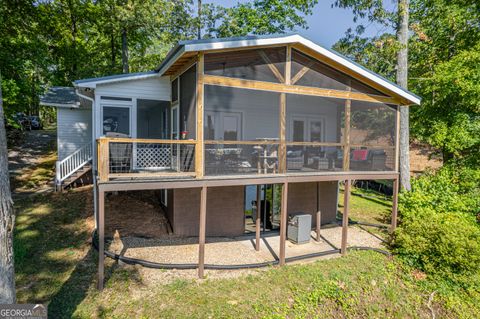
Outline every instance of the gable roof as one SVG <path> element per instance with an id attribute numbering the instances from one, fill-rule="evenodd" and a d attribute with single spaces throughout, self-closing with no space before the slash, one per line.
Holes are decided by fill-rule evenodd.
<path id="1" fill-rule="evenodd" d="M 75 88 L 71 87 L 51 87 L 44 95 L 40 96 L 40 105 L 60 107 L 77 108 L 80 106 L 80 101 L 78 96 L 75 91 Z"/>
<path id="2" fill-rule="evenodd" d="M 260 46 L 298 44 L 303 46 L 313 51 L 347 69 L 353 74 L 357 76 L 360 80 L 365 79 L 374 83 L 395 95 L 402 98 L 412 104 L 420 104 L 421 98 L 409 91 L 402 88 L 396 84 L 352 61 L 344 56 L 332 50 L 327 49 L 298 34 L 292 34 L 288 35 L 248 36 L 243 37 L 204 39 L 196 40 L 180 41 L 174 48 L 170 50 L 165 59 L 156 70 L 161 76 L 179 59 L 184 55 L 192 52 L 220 50 Z"/>

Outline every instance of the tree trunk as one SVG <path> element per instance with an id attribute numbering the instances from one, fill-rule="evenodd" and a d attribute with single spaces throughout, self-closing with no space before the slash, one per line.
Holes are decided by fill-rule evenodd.
<path id="1" fill-rule="evenodd" d="M 122 29 L 122 63 L 123 73 L 129 73 L 129 57 L 128 50 L 127 35 L 127 31 L 124 27 L 124 29 Z"/>
<path id="2" fill-rule="evenodd" d="M 200 39 L 201 39 L 201 30 L 202 24 L 201 20 L 202 4 L 202 0 L 198 0 L 198 24 L 197 29 L 198 27 L 197 34 L 197 38 Z"/>
<path id="3" fill-rule="evenodd" d="M 113 28 L 112 28 L 110 36 L 110 40 L 111 58 L 111 68 L 113 72 L 115 70 L 116 62 L 116 54 L 115 49 L 116 51 L 115 44 L 115 39 L 114 32 Z"/>
<path id="4" fill-rule="evenodd" d="M 14 274 L 13 243 L 13 233 L 15 218 L 10 188 L 8 165 L 8 159 L 6 135 L 4 120 L 4 115 L 2 93 L 0 85 L 0 304 L 11 304 L 16 302 L 16 298 Z M 1 74 L 0 76 L 0 82 L 1 84 Z"/>
<path id="5" fill-rule="evenodd" d="M 397 37 L 401 47 L 397 55 L 397 70 L 396 79 L 398 84 L 405 89 L 407 89 L 408 69 L 408 33 L 409 29 L 408 25 L 409 15 L 409 0 L 398 0 L 398 22 Z M 399 138 L 400 158 L 400 183 L 401 189 L 407 190 L 411 190 L 410 177 L 409 142 L 409 106 L 400 106 L 400 134 Z"/>

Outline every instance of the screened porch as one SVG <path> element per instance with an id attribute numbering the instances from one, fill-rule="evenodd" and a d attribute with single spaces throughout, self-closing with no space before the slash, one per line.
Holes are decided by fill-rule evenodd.
<path id="1" fill-rule="evenodd" d="M 249 49 L 216 53 L 199 53 L 184 64 L 181 69 L 171 76 L 171 101 L 169 106 L 151 115 L 137 116 L 137 132 L 157 132 L 157 135 L 139 133 L 133 138 L 104 137 L 99 139 L 99 172 L 103 180 L 128 177 L 170 177 L 185 176 L 197 178 L 240 175 L 255 176 L 286 174 L 314 174 L 333 172 L 397 172 L 397 142 L 398 116 L 397 107 L 399 101 L 379 91 L 303 52 L 297 47 L 281 47 Z"/>

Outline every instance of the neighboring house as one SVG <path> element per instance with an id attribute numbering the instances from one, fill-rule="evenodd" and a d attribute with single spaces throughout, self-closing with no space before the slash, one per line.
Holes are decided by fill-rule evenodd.
<path id="1" fill-rule="evenodd" d="M 184 41 L 175 46 L 156 71 L 81 80 L 73 82 L 81 103 L 65 108 L 59 105 L 59 161 L 87 143 L 84 138 L 92 137 L 88 147 L 93 147 L 93 162 L 95 181 L 97 226 L 100 240 L 100 256 L 103 256 L 105 192 L 156 189 L 164 191 L 162 200 L 175 235 L 200 236 L 199 275 L 203 274 L 203 249 L 206 236 L 235 236 L 244 232 L 245 191 L 246 185 L 279 184 L 282 188 L 280 223 L 280 264 L 284 263 L 284 240 L 288 213 L 303 212 L 312 214 L 315 228 L 321 216 L 321 223 L 336 221 L 338 181 L 346 181 L 348 193 L 350 181 L 354 179 L 382 179 L 395 181 L 393 224 L 395 224 L 399 158 L 398 140 L 399 118 L 398 105 L 412 105 L 421 103 L 418 97 L 338 54 L 297 35 L 282 35 Z M 89 156 L 85 153 L 85 157 L 67 166 L 75 171 Z M 103 277 L 103 257 L 100 257 L 100 284 Z M 72 174 L 68 169 L 61 175 Z"/>

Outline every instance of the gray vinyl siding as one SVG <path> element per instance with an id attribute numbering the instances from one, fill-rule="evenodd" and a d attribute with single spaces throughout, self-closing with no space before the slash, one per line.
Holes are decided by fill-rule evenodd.
<path id="1" fill-rule="evenodd" d="M 280 93 L 240 89 L 216 86 L 206 85 L 205 90 L 205 112 L 230 112 L 242 114 L 243 140 L 254 140 L 257 138 L 279 138 L 279 117 Z M 291 132 L 291 122 L 293 117 L 298 116 L 303 116 L 307 118 L 323 118 L 326 127 L 324 132 L 326 141 L 333 141 L 337 140 L 337 113 L 344 101 L 331 99 L 289 94 L 287 97 L 287 107 L 286 122 L 287 140 L 290 140 Z"/>
<path id="2" fill-rule="evenodd" d="M 128 81 L 98 85 L 95 92 L 96 98 L 103 96 L 137 98 L 159 100 L 170 101 L 170 81 L 169 77 L 160 77 L 158 78 L 150 78 L 148 79 Z"/>
<path id="3" fill-rule="evenodd" d="M 80 108 L 80 109 L 57 108 L 57 132 L 58 154 L 58 160 L 61 160 L 68 156 L 87 143 L 92 143 L 92 131 L 91 127 L 92 123 L 92 116 L 91 109 Z"/>

